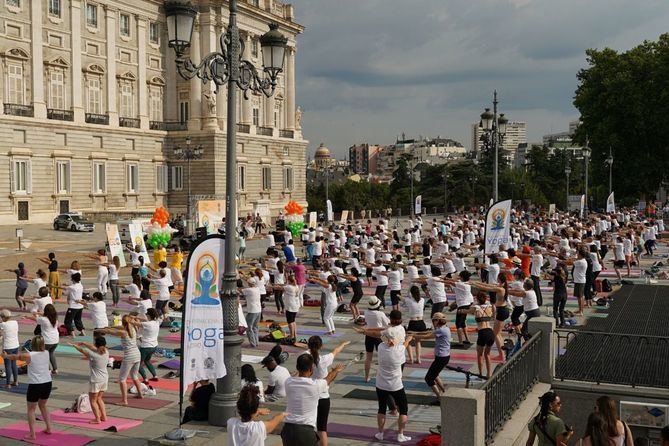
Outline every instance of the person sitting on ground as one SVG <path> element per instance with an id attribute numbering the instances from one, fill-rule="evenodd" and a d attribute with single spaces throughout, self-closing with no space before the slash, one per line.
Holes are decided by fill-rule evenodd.
<path id="1" fill-rule="evenodd" d="M 215 391 L 215 386 L 207 380 L 202 380 L 195 383 L 190 396 L 190 405 L 185 409 L 182 424 L 187 423 L 190 421 L 206 421 L 208 417 L 209 404 L 211 397 Z"/>
<path id="2" fill-rule="evenodd" d="M 282 413 L 278 414 L 268 421 L 256 421 L 257 415 L 268 415 L 271 410 L 264 408 L 259 408 L 259 388 L 250 385 L 242 387 L 237 402 L 237 410 L 239 417 L 229 418 L 227 422 L 227 433 L 228 445 L 233 446 L 260 446 L 264 445 L 267 438 L 267 433 L 275 430 L 283 421 L 287 413 Z"/>
<path id="3" fill-rule="evenodd" d="M 275 401 L 286 396 L 286 392 L 285 385 L 286 381 L 290 376 L 290 372 L 285 367 L 278 365 L 276 358 L 272 356 L 268 356 L 263 359 L 261 363 L 263 367 L 266 367 L 269 372 L 268 386 L 265 390 L 265 397 L 267 401 Z"/>

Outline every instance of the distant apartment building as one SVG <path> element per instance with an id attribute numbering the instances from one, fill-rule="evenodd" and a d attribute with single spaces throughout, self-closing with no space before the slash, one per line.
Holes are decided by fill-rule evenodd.
<path id="1" fill-rule="evenodd" d="M 377 145 L 372 145 L 364 143 L 364 144 L 356 145 L 349 148 L 349 169 L 354 173 L 368 175 L 376 175 L 377 171 L 379 154 L 381 147 Z"/>
<path id="2" fill-rule="evenodd" d="M 527 143 L 527 130 L 525 122 L 515 121 L 510 121 L 507 125 L 505 136 L 502 143 L 500 154 L 501 157 L 505 157 L 508 161 L 513 162 L 517 150 L 519 145 Z M 484 133 L 478 122 L 471 124 L 471 151 L 478 155 L 483 147 L 483 142 L 481 138 Z"/>

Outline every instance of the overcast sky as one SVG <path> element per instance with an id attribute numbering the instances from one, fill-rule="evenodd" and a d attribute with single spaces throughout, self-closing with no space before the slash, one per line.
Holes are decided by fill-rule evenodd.
<path id="1" fill-rule="evenodd" d="M 498 89 L 501 110 L 512 120 L 527 121 L 529 141 L 540 141 L 543 134 L 567 130 L 569 121 L 579 116 L 572 104 L 578 70 L 585 66 L 585 49 L 610 47 L 619 50 L 629 49 L 646 39 L 655 41 L 662 32 L 669 32 L 669 0 L 292 0 L 298 22 L 306 26 L 306 32 L 299 37 L 297 57 L 297 102 L 304 111 L 302 123 L 305 138 L 310 140 L 308 152 L 310 156 L 322 141 L 339 157 L 343 157 L 351 145 L 365 142 L 381 144 L 393 143 L 398 134 L 451 137 L 470 147 L 470 125 L 491 102 L 493 89 Z"/>

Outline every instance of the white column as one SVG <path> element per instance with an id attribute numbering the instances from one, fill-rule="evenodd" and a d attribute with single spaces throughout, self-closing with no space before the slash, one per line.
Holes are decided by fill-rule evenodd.
<path id="1" fill-rule="evenodd" d="M 83 123 L 85 119 L 85 114 L 83 104 L 83 90 L 81 87 L 83 84 L 82 74 L 81 27 L 81 0 L 71 0 L 70 8 L 71 22 L 71 71 L 70 76 L 71 100 L 71 104 L 74 115 L 74 122 Z"/>
<path id="2" fill-rule="evenodd" d="M 147 130 L 149 129 L 148 98 L 147 69 L 147 18 L 142 16 L 136 16 L 138 47 L 138 83 L 137 87 L 138 91 L 139 110 L 140 128 Z"/>
<path id="3" fill-rule="evenodd" d="M 117 84 L 116 77 L 117 73 L 116 66 L 116 34 L 117 22 L 116 18 L 118 9 L 106 5 L 105 13 L 106 23 L 106 52 L 107 62 L 106 71 L 107 87 L 107 109 L 109 117 L 109 125 L 115 127 L 119 127 L 119 118 L 117 110 Z"/>
<path id="4" fill-rule="evenodd" d="M 196 75 L 190 82 L 190 114 L 188 122 L 188 131 L 195 131 L 200 130 L 201 126 L 202 96 L 202 82 Z M 199 63 L 201 54 L 200 47 L 200 29 L 201 25 L 198 19 L 194 26 L 190 50 L 190 56 L 194 63 Z"/>
<path id="5" fill-rule="evenodd" d="M 44 92 L 44 76 L 42 22 L 42 12 L 43 10 L 41 1 L 30 2 L 31 8 L 31 35 L 32 69 L 32 99 L 34 110 L 34 117 L 40 119 L 46 119 L 46 106 Z"/>
<path id="6" fill-rule="evenodd" d="M 208 12 L 200 14 L 201 22 L 200 28 L 201 38 L 201 49 L 200 60 L 210 53 L 217 51 L 216 18 L 214 8 L 210 7 Z M 205 94 L 214 99 L 216 109 L 214 113 L 210 110 L 209 103 L 210 99 L 203 96 L 202 103 L 203 128 L 210 130 L 219 130 L 217 115 L 218 110 L 223 104 L 218 104 L 218 99 L 214 93 L 215 87 L 215 83 L 211 82 L 203 86 Z"/>
<path id="7" fill-rule="evenodd" d="M 290 130 L 295 130 L 295 47 L 289 47 L 286 53 L 286 59 L 285 92 L 286 103 L 285 101 L 285 116 L 286 128 Z"/>
<path id="8" fill-rule="evenodd" d="M 247 99 L 244 98 L 244 94 L 240 91 L 239 95 L 241 102 L 242 113 L 241 114 L 241 119 L 238 121 L 244 124 L 252 124 L 253 120 L 252 115 L 252 109 L 251 98 Z M 248 61 L 250 52 L 251 39 L 249 34 L 247 34 L 243 37 L 245 45 L 244 50 L 242 58 Z"/>
<path id="9" fill-rule="evenodd" d="M 227 128 L 227 83 L 219 87 L 219 91 L 217 95 L 217 115 L 219 128 L 225 132 Z M 219 45 L 220 35 L 226 31 L 224 24 L 222 20 L 217 22 L 216 36 L 217 40 L 216 44 Z"/>

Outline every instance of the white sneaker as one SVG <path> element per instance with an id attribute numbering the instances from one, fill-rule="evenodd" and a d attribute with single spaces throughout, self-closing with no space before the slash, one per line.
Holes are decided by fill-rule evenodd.
<path id="1" fill-rule="evenodd" d="M 402 443 L 410 441 L 413 438 L 409 436 L 405 436 L 404 434 L 398 434 L 397 438 L 397 442 L 400 443 Z"/>
<path id="2" fill-rule="evenodd" d="M 382 432 L 377 432 L 374 436 L 374 438 L 380 441 L 383 441 L 384 439 L 384 433 Z"/>

